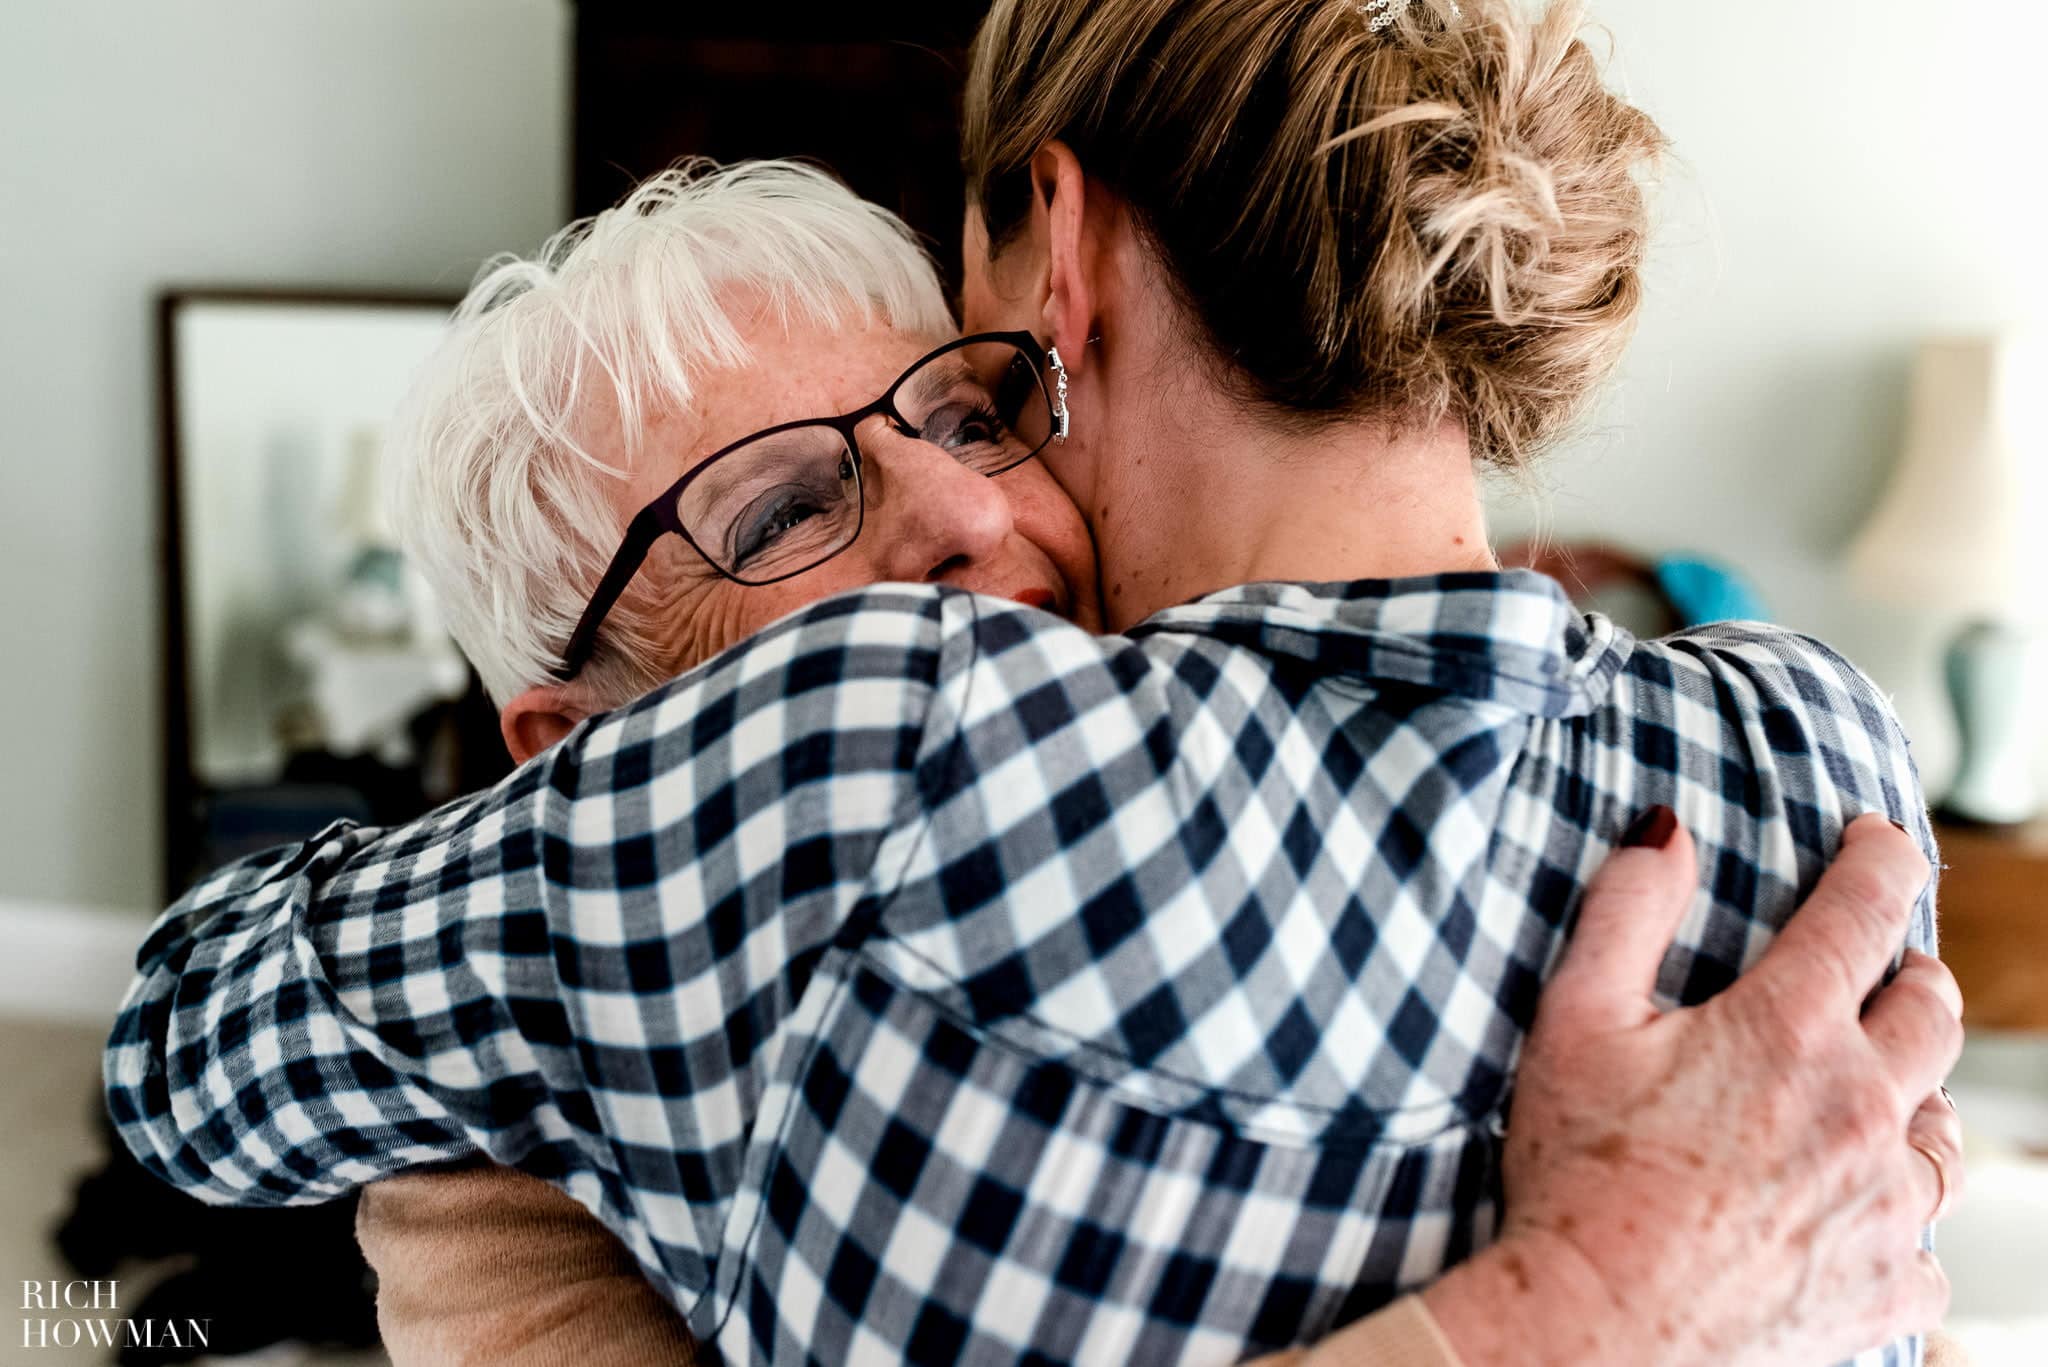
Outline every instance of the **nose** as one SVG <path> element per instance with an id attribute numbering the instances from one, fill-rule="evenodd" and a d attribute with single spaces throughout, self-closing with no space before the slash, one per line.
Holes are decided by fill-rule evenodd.
<path id="1" fill-rule="evenodd" d="M 873 536 L 886 577 L 897 582 L 933 582 L 951 579 L 994 557 L 1015 529 L 1009 501 L 988 477 L 964 467 L 943 448 L 879 424 L 859 434 L 866 465 L 862 479 L 867 499 L 865 538 Z"/>

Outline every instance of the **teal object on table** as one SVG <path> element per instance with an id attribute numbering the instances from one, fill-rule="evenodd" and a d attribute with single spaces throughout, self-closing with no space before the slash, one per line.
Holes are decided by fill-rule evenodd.
<path id="1" fill-rule="evenodd" d="M 1758 592 L 1733 569 L 1703 558 L 1672 556 L 1657 560 L 1654 571 L 1659 585 L 1686 627 L 1725 621 L 1769 621 L 1768 610 Z"/>
<path id="2" fill-rule="evenodd" d="M 2026 630 L 1987 618 L 1967 622 L 1953 639 L 1945 659 L 1945 676 L 1960 731 L 1957 772 L 1938 810 L 1949 822 L 1988 826 L 2020 826 L 2040 814 L 2040 799 L 2032 774 L 2032 758 L 2036 752 L 2032 724 L 2040 690 L 2032 680 L 2033 644 Z"/>

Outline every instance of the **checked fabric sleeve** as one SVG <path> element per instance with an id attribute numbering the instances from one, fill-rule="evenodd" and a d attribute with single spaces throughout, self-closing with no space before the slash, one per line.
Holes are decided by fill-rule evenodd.
<path id="1" fill-rule="evenodd" d="M 635 1243 L 636 1256 L 680 1286 L 702 1286 L 723 1197 L 734 1189 L 746 1128 L 787 1020 L 820 957 L 874 897 L 873 871 L 894 825 L 917 808 L 912 788 L 933 692 L 955 663 L 942 658 L 943 612 L 972 602 L 965 596 L 867 594 L 811 607 L 702 669 L 579 732 L 493 789 L 395 833 L 338 826 L 300 847 L 245 860 L 206 880 L 163 916 L 140 950 L 136 981 L 108 1046 L 108 1105 L 126 1141 L 158 1175 L 210 1202 L 268 1204 L 321 1201 L 405 1168 L 481 1156 L 557 1182 Z"/>

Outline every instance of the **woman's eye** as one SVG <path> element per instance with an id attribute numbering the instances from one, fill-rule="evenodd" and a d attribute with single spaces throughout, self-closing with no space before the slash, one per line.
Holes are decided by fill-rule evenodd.
<path id="1" fill-rule="evenodd" d="M 736 534 L 732 539 L 735 569 L 767 551 L 802 523 L 823 513 L 806 495 L 796 495 L 776 499 L 749 513 L 736 525 Z"/>
<path id="2" fill-rule="evenodd" d="M 1007 434 L 1007 429 L 993 408 L 982 405 L 957 404 L 946 407 L 927 420 L 923 430 L 926 438 L 951 451 L 989 446 L 1001 442 Z"/>

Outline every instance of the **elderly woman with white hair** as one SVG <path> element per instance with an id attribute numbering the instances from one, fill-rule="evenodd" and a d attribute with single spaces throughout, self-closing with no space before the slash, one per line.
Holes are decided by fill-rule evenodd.
<path id="1" fill-rule="evenodd" d="M 627 703 L 803 605 L 842 590 L 891 581 L 948 584 L 1049 609 L 1091 630 L 1100 623 L 1092 541 L 1073 503 L 1033 457 L 1050 434 L 1052 401 L 1037 374 L 1045 359 L 1031 335 L 960 339 L 932 265 L 901 222 L 813 167 L 760 161 L 722 169 L 697 162 L 648 180 L 613 210 L 563 230 L 534 257 L 490 263 L 457 312 L 450 336 L 418 377 L 393 431 L 392 511 L 409 554 L 430 582 L 450 628 L 499 706 L 507 748 L 522 762 L 556 742 L 577 719 Z M 856 397 L 882 396 L 867 410 L 834 419 Z"/>
<path id="2" fill-rule="evenodd" d="M 1601 83 L 1567 6 L 1532 21 L 1505 0 L 1374 8 L 1280 0 L 1003 0 L 982 32 L 969 99 L 969 338 L 930 336 L 900 273 L 842 261 L 849 214 L 784 203 L 776 230 L 737 211 L 682 216 L 695 251 L 615 255 L 591 244 L 670 243 L 668 207 L 638 202 L 482 288 L 407 430 L 439 522 L 414 531 L 465 645 L 485 658 L 515 752 L 541 752 L 502 785 L 396 832 L 343 831 L 217 875 L 158 925 L 108 1055 L 109 1100 L 127 1142 L 165 1177 L 221 1200 L 316 1199 L 419 1166 L 486 1156 L 551 1182 L 601 1218 L 706 1345 L 735 1360 L 1212 1361 L 1308 1342 L 1385 1305 L 1479 1363 L 1570 1361 L 1822 1360 L 1928 1324 L 1946 1292 L 1917 1228 L 1946 1198 L 1944 1132 L 1923 1105 L 1960 1037 L 1952 983 L 1923 952 L 1858 1016 L 1901 939 L 1931 946 L 1926 816 L 1900 731 L 1869 682 L 1818 643 L 1751 627 L 1641 643 L 1488 555 L 1474 464 L 1515 461 L 1559 431 L 1617 356 L 1638 299 L 1644 211 L 1632 172 L 1662 139 Z M 1028 498 L 1038 456 L 1095 529 L 1111 638 L 1081 628 L 1086 558 Z M 676 668 L 689 671 L 608 716 L 579 719 Z"/>

